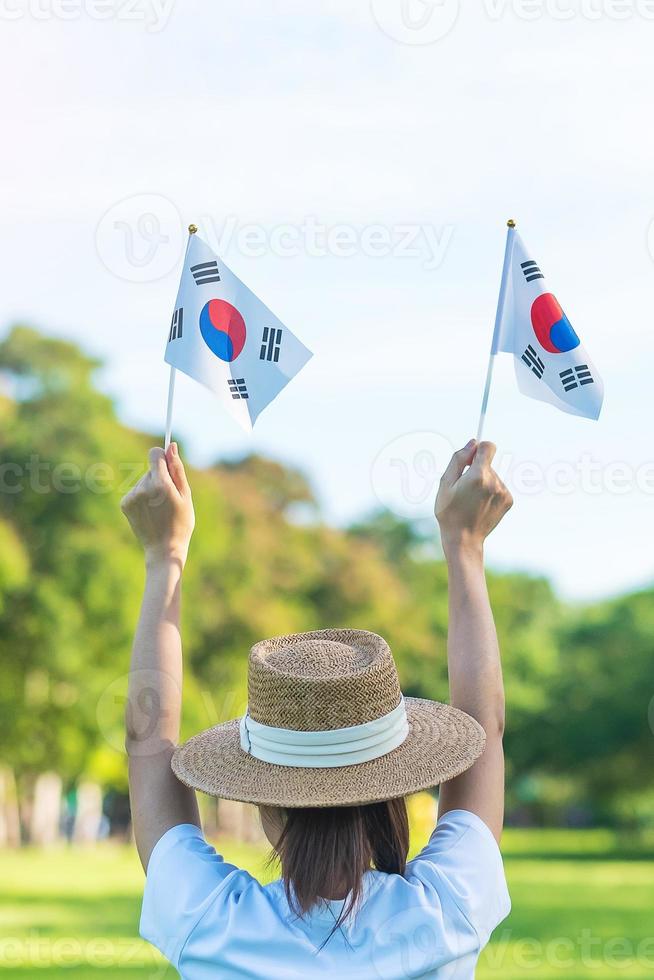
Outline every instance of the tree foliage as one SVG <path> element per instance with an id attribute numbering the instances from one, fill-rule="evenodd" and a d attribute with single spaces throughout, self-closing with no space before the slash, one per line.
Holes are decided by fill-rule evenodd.
<path id="1" fill-rule="evenodd" d="M 93 383 L 98 363 L 72 344 L 17 326 L 0 345 L 0 369 L 4 382 L 0 410 L 0 755 L 25 785 L 44 769 L 56 769 L 69 783 L 87 775 L 119 789 L 126 785 L 121 718 L 131 642 L 143 580 L 142 559 L 117 504 L 142 471 L 151 438 L 120 425 L 111 402 Z M 344 531 L 324 525 L 306 476 L 277 462 L 253 455 L 190 473 L 198 519 L 184 586 L 185 734 L 237 715 L 245 705 L 246 656 L 251 644 L 264 636 L 331 626 L 367 627 L 386 636 L 393 648 L 407 694 L 446 698 L 447 575 L 432 538 L 385 512 Z M 510 804 L 516 811 L 538 816 L 558 816 L 572 804 L 582 805 L 591 813 L 625 819 L 648 790 L 653 741 L 648 719 L 654 626 L 654 595 L 645 592 L 583 608 L 566 608 L 543 578 L 490 574 L 489 581 L 503 653 L 508 708 L 507 745 Z"/>

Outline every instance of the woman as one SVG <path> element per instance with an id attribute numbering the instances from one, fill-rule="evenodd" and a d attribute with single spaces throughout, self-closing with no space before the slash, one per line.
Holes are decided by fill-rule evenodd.
<path id="1" fill-rule="evenodd" d="M 503 821 L 503 688 L 497 640 L 483 572 L 483 542 L 511 506 L 511 496 L 491 467 L 495 447 L 473 441 L 454 455 L 441 481 L 435 507 L 449 571 L 449 675 L 452 706 L 402 696 L 391 652 L 382 638 L 366 631 L 332 630 L 282 637 L 256 644 L 250 654 L 248 677 L 249 705 L 244 718 L 210 729 L 177 748 L 181 705 L 182 657 L 179 623 L 181 580 L 194 523 L 191 493 L 176 446 L 150 450 L 150 469 L 121 505 L 145 551 L 146 584 L 133 652 L 126 724 L 133 826 L 139 854 L 147 874 L 140 933 L 161 950 L 186 980 L 213 978 L 308 978 L 332 972 L 340 978 L 472 978 L 479 953 L 510 907 L 498 845 Z M 258 804 L 265 833 L 280 859 L 283 879 L 266 886 L 224 860 L 203 840 L 195 790 Z M 438 823 L 425 849 L 409 863 L 405 795 L 440 784 Z"/>

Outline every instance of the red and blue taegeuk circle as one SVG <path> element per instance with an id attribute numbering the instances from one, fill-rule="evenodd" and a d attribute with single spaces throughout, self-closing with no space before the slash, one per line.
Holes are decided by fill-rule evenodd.
<path id="1" fill-rule="evenodd" d="M 580 341 L 558 302 L 553 294 L 545 293 L 538 296 L 531 307 L 531 319 L 533 328 L 539 343 L 547 351 L 551 353 L 561 353 L 569 351 L 579 346 Z"/>
<path id="2" fill-rule="evenodd" d="M 244 320 L 240 312 L 232 305 L 226 301 L 219 299 L 212 299 L 206 303 L 200 314 L 199 323 L 201 335 L 211 351 L 223 361 L 230 362 L 236 359 L 243 349 L 246 339 L 246 328 Z"/>

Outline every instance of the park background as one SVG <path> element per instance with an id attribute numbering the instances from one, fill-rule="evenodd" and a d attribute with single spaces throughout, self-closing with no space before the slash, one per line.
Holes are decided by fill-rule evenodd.
<path id="1" fill-rule="evenodd" d="M 394 0 L 217 4 L 44 2 L 1 7 L 5 142 L 1 166 L 0 433 L 0 974 L 9 979 L 163 975 L 162 964 L 136 936 L 142 876 L 129 837 L 122 721 L 129 653 L 142 582 L 142 562 L 117 503 L 142 471 L 148 447 L 161 441 L 167 382 L 163 353 L 189 221 L 316 355 L 262 418 L 251 438 L 238 430 L 208 393 L 179 378 L 174 429 L 190 468 L 198 518 L 184 588 L 185 734 L 237 715 L 245 705 L 245 663 L 250 643 L 268 634 L 338 625 L 372 628 L 389 638 L 407 694 L 445 698 L 446 579 L 431 511 L 439 470 L 475 429 L 499 279 L 505 222 L 512 215 L 604 378 L 607 399 L 599 423 L 575 419 L 517 395 L 508 356 L 499 362 L 486 434 L 499 444 L 498 464 L 517 505 L 488 545 L 489 581 L 503 652 L 507 693 L 507 816 L 504 849 L 514 908 L 484 955 L 479 977 L 646 978 L 654 968 L 653 786 L 654 561 L 650 545 L 654 465 L 651 442 L 652 248 L 651 13 L 644 2 L 435 4 Z M 226 853 L 267 875 L 256 823 L 247 809 L 203 801 L 207 829 Z M 412 802 L 414 847 L 429 833 L 433 799 Z"/>

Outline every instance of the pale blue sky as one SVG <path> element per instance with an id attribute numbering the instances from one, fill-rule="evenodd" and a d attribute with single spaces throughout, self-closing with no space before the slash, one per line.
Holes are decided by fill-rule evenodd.
<path id="1" fill-rule="evenodd" d="M 130 425 L 162 429 L 167 381 L 162 349 L 176 292 L 185 225 L 193 219 L 234 269 L 315 353 L 314 359 L 261 418 L 250 440 L 207 393 L 183 378 L 179 383 L 174 427 L 197 464 L 253 448 L 300 465 L 310 474 L 330 520 L 345 521 L 386 500 L 403 513 L 428 513 L 431 479 L 451 445 L 474 435 L 494 314 L 507 217 L 512 215 L 605 380 L 606 399 L 599 423 L 586 422 L 519 396 L 508 355 L 498 365 L 486 432 L 502 450 L 501 468 L 516 497 L 516 508 L 488 546 L 493 565 L 546 572 L 565 595 L 582 598 L 616 592 L 652 579 L 651 529 L 654 506 L 654 450 L 651 437 L 654 267 L 647 237 L 654 213 L 652 108 L 654 23 L 637 3 L 613 7 L 608 0 L 531 4 L 491 2 L 458 5 L 410 0 L 402 25 L 402 0 L 214 3 L 112 4 L 100 20 L 91 0 L 71 0 L 72 19 L 61 20 L 55 0 L 36 8 L 21 0 L 0 14 L 4 92 L 0 324 L 24 319 L 47 331 L 76 339 L 108 362 L 101 381 Z M 312 234 L 307 224 L 333 230 L 328 243 Z"/>

